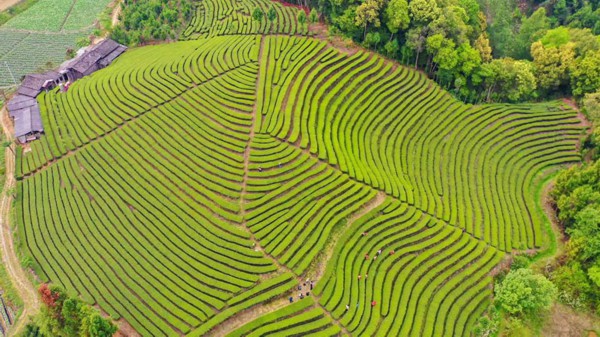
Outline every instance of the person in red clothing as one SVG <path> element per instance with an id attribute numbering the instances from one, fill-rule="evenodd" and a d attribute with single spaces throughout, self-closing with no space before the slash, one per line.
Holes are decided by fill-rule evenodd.
<path id="1" fill-rule="evenodd" d="M 371 304 L 372 307 L 376 306 L 377 302 L 376 304 L 376 301 L 372 301 Z"/>

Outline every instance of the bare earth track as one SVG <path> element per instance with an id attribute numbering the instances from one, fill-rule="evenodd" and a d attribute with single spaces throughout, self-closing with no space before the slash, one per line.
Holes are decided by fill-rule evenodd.
<path id="1" fill-rule="evenodd" d="M 21 1 L 22 0 L 0 0 L 0 11 L 3 11 L 13 6 Z"/>

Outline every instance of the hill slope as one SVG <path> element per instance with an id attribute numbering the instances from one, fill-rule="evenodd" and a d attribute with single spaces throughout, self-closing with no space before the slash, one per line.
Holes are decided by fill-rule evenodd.
<path id="1" fill-rule="evenodd" d="M 315 303 L 283 313 L 287 322 L 305 322 L 289 333 L 409 335 L 466 335 L 491 296 L 489 273 L 506 251 L 543 246 L 543 215 L 537 213 L 534 193 L 545 170 L 579 160 L 576 147 L 581 128 L 575 113 L 566 107 L 548 105 L 470 106 L 458 102 L 418 72 L 399 67 L 371 53 L 347 54 L 308 37 L 234 35 L 131 50 L 109 67 L 75 83 L 67 93 L 51 92 L 40 97 L 47 135 L 33 145 L 33 151 L 19 156 L 18 226 L 39 275 L 100 306 L 115 318 L 123 317 L 142 335 L 199 335 L 247 309 L 274 299 L 282 302 L 307 277 L 319 276 L 315 267 L 331 249 L 326 271 L 315 287 Z M 348 221 L 380 193 L 387 195 L 379 206 L 354 221 Z M 277 326 L 266 326 L 268 318 L 238 333 L 279 331 Z"/>

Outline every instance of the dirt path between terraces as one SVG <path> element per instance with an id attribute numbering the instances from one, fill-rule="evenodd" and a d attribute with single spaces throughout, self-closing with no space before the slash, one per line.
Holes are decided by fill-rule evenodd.
<path id="1" fill-rule="evenodd" d="M 5 149 L 6 175 L 4 188 L 1 195 L 0 204 L 0 248 L 2 256 L 2 261 L 12 282 L 23 302 L 23 309 L 17 324 L 12 327 L 8 335 L 13 336 L 19 335 L 30 317 L 34 315 L 39 311 L 40 305 L 40 300 L 34 286 L 27 276 L 21 266 L 15 250 L 13 239 L 13 235 L 9 220 L 11 207 L 13 196 L 9 192 L 16 186 L 14 177 L 15 159 L 14 153 L 16 146 L 13 142 L 10 147 Z M 12 141 L 12 133 L 6 109 L 2 109 L 1 114 L 3 131 L 8 139 Z"/>
<path id="2" fill-rule="evenodd" d="M 22 0 L 0 0 L 0 11 L 5 11 L 3 10 L 7 9 L 20 2 Z"/>
<path id="3" fill-rule="evenodd" d="M 119 17 L 121 13 L 122 10 L 121 5 L 122 0 L 116 0 L 113 11 L 111 15 L 112 28 L 113 27 L 115 27 L 119 22 Z"/>

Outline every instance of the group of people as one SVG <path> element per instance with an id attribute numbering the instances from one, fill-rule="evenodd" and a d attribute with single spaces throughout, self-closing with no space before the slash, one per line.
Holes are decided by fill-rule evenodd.
<path id="1" fill-rule="evenodd" d="M 373 261 L 375 261 L 380 254 L 381 256 L 382 250 L 383 249 L 380 249 L 376 252 L 378 253 L 374 256 L 373 257 Z M 370 260 L 370 256 L 369 253 L 366 253 L 365 256 L 365 260 Z M 367 232 L 362 232 L 361 236 L 368 236 L 369 233 Z M 395 250 L 391 249 L 393 250 L 390 250 L 389 255 L 393 255 L 395 254 Z M 361 275 L 358 275 L 358 279 L 360 280 L 361 279 Z M 365 275 L 365 280 L 368 276 L 369 275 Z"/>
<path id="2" fill-rule="evenodd" d="M 301 299 L 310 295 L 310 291 L 306 291 L 305 293 L 302 292 L 303 288 L 303 287 L 307 289 L 305 290 L 310 290 L 312 291 L 314 287 L 314 282 L 309 279 L 307 279 L 302 285 L 298 285 L 297 289 L 299 292 L 298 298 Z M 292 295 L 289 298 L 289 302 L 292 303 L 294 299 Z"/>

